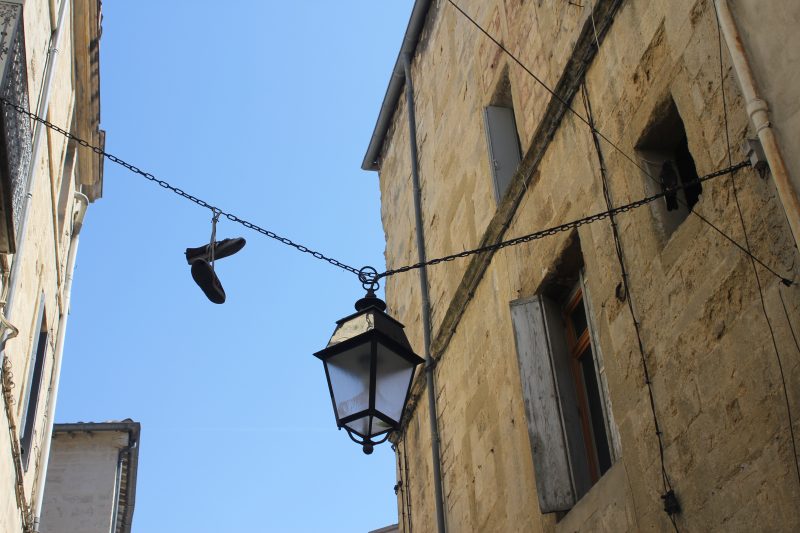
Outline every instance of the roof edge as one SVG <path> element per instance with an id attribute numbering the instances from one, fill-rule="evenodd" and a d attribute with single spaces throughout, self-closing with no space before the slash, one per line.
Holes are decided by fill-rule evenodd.
<path id="1" fill-rule="evenodd" d="M 431 4 L 431 0 L 416 0 L 406 30 L 379 113 L 374 130 L 361 166 L 362 170 L 373 171 L 379 170 L 378 159 L 381 150 L 395 109 L 403 88 L 405 81 L 403 65 L 403 56 L 407 54 L 413 56 L 416 50 Z"/>
<path id="2" fill-rule="evenodd" d="M 89 422 L 67 423 L 55 423 L 53 426 L 53 433 L 72 432 L 95 432 L 106 431 L 129 432 L 138 440 L 138 436 L 140 432 L 140 423 L 128 419 L 123 421 L 103 422 Z"/>

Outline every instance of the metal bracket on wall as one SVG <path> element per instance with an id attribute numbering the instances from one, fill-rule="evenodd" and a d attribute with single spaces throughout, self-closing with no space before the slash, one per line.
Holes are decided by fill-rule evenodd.
<path id="1" fill-rule="evenodd" d="M 742 143 L 742 148 L 750 162 L 752 167 L 758 171 L 763 178 L 765 176 L 764 172 L 768 167 L 768 162 L 761 143 L 759 139 L 755 138 L 748 138 Z"/>

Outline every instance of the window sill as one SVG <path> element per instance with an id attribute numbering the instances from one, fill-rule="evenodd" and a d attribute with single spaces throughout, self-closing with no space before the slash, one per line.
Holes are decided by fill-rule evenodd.
<path id="1" fill-rule="evenodd" d="M 635 530 L 635 524 L 629 521 L 635 516 L 632 507 L 632 498 L 623 459 L 619 459 L 598 481 L 566 514 L 555 526 L 555 532 L 562 533 L 590 530 L 625 531 Z"/>

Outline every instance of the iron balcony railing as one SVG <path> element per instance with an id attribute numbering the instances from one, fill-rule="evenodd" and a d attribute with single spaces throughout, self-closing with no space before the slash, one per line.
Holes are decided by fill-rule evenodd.
<path id="1" fill-rule="evenodd" d="M 14 253 L 19 236 L 28 184 L 32 147 L 32 127 L 30 119 L 8 106 L 3 106 L 0 115 L 0 214 L 0 252 Z M 28 86 L 23 21 L 21 4 L 0 2 L 0 85 L 0 96 L 29 110 Z"/>

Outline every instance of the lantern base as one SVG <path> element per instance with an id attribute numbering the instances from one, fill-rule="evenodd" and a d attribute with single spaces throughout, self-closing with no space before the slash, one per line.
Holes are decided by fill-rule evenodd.
<path id="1" fill-rule="evenodd" d="M 375 445 L 385 442 L 389 437 L 392 432 L 392 430 L 385 432 L 387 433 L 382 434 L 380 440 L 376 441 L 373 441 L 369 438 L 363 438 L 353 432 L 345 426 L 344 428 L 347 432 L 348 436 L 356 443 L 362 445 L 362 450 L 364 454 L 369 455 L 373 453 Z"/>

